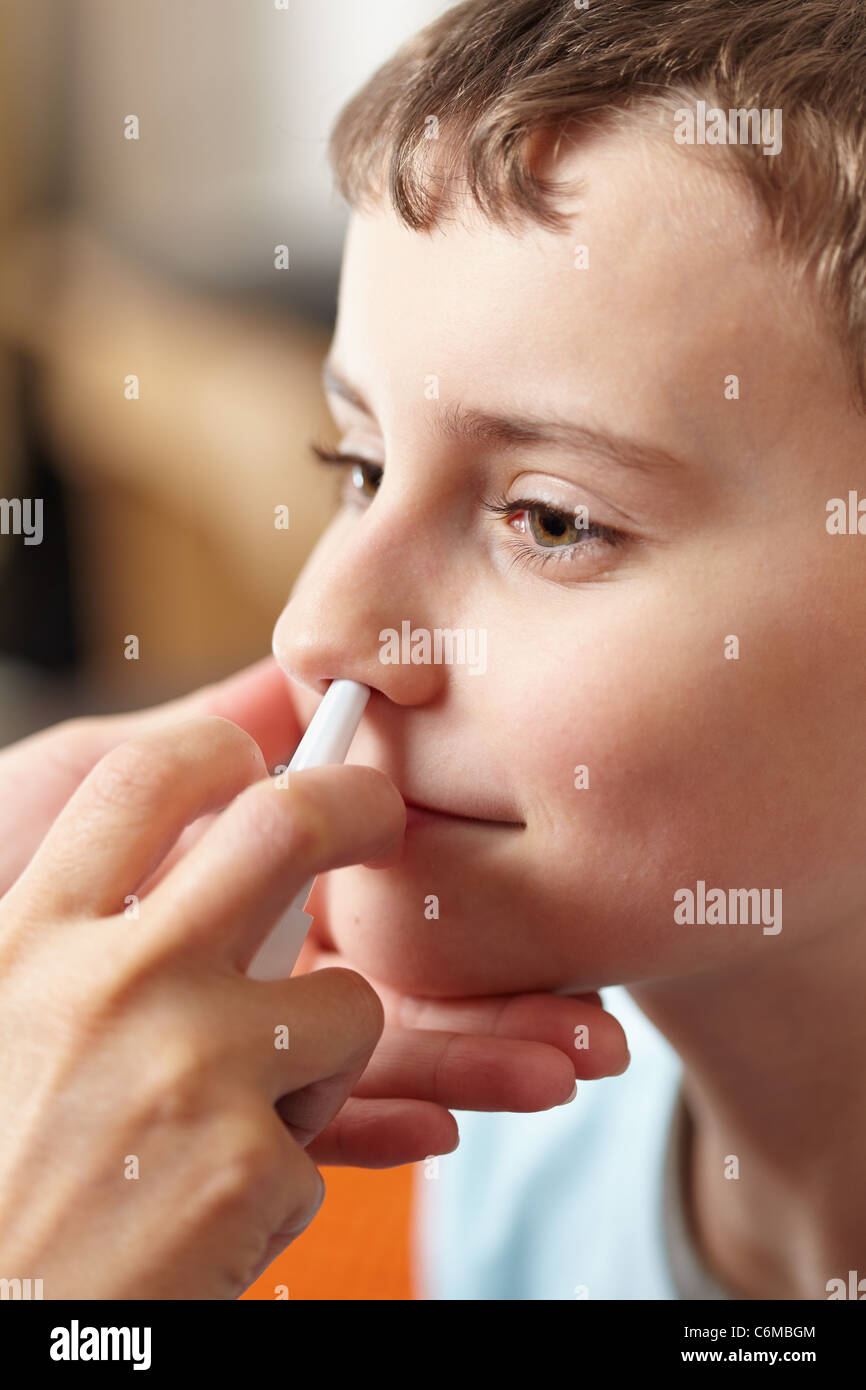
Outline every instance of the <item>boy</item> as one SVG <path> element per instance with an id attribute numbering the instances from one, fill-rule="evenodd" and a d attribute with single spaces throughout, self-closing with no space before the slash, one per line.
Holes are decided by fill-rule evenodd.
<path id="1" fill-rule="evenodd" d="M 548 1114 L 461 1116 L 461 1147 L 421 1179 L 421 1291 L 434 1298 L 835 1298 L 866 1265 L 866 1118 L 862 1098 L 866 798 L 861 635 L 866 619 L 859 495 L 866 487 L 866 10 L 861 2 L 602 0 L 587 4 L 473 0 L 447 12 L 376 74 L 340 118 L 333 146 L 339 184 L 353 207 L 336 332 L 325 377 L 347 470 L 346 505 L 320 542 L 277 627 L 273 646 L 308 719 L 331 677 L 357 678 L 374 689 L 350 759 L 385 771 L 411 806 L 403 856 L 390 870 L 343 869 L 321 881 L 312 905 L 323 940 L 375 983 L 413 996 L 453 997 L 614 987 L 605 998 L 630 1035 L 633 1066 Z M 459 633 L 485 663 L 431 659 L 423 634 Z M 393 633 L 410 638 L 394 661 Z"/>

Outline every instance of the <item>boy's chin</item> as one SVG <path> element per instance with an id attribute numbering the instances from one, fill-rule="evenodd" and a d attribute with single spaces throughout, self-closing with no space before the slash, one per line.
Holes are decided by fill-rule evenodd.
<path id="1" fill-rule="evenodd" d="M 364 928 L 356 917 L 347 921 L 339 918 L 329 926 L 334 948 L 348 967 L 357 970 L 378 984 L 408 996 L 434 998 L 455 998 L 491 992 L 482 967 L 450 956 L 434 943 L 407 946 L 405 935 L 374 922 Z"/>
<path id="2" fill-rule="evenodd" d="M 550 991 L 560 988 L 561 980 L 538 977 L 539 953 L 525 942 L 521 951 L 521 933 L 493 928 L 488 920 L 486 930 L 454 917 L 436 918 L 433 904 L 423 902 L 419 914 L 417 893 L 411 893 L 405 901 L 401 892 L 383 892 L 367 869 L 362 878 L 349 869 L 320 880 L 306 907 L 315 917 L 311 933 L 323 949 L 336 951 L 345 963 L 381 985 L 410 996 L 443 999 Z M 511 950 L 504 949 L 507 937 Z"/>
<path id="3" fill-rule="evenodd" d="M 435 919 L 413 924 L 413 912 L 400 910 L 394 901 L 377 901 L 365 886 L 360 891 L 351 870 L 319 878 L 305 909 L 314 916 L 309 940 L 321 950 L 336 952 L 348 968 L 353 968 L 379 984 L 408 995 L 430 997 L 458 997 L 473 993 L 489 993 L 483 961 L 466 959 L 466 937 L 457 943 L 443 939 Z"/>

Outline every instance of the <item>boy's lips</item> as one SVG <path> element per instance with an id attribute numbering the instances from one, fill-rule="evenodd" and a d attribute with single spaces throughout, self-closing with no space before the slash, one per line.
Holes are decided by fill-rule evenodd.
<path id="1" fill-rule="evenodd" d="M 450 821 L 468 824 L 491 825 L 509 828 L 525 828 L 525 822 L 488 815 L 478 814 L 487 807 L 473 807 L 473 813 L 456 811 L 433 807 L 403 795 L 406 808 L 406 829 L 425 824 L 444 823 Z"/>

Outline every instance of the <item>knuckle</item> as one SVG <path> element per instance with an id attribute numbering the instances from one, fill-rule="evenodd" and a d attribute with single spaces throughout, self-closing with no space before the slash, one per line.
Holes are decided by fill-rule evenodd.
<path id="1" fill-rule="evenodd" d="M 61 977 L 46 963 L 44 974 L 51 981 L 52 1017 L 70 1041 L 76 1040 L 83 1046 L 88 1046 L 111 1028 L 132 992 L 131 971 L 119 967 L 117 962 L 100 956 L 96 951 L 82 947 L 73 967 L 65 970 Z M 38 969 L 40 962 L 38 956 L 34 963 Z"/>
<path id="2" fill-rule="evenodd" d="M 323 1197 L 321 1180 L 315 1163 L 302 1149 L 298 1148 L 297 1159 L 287 1166 L 284 1159 L 284 1216 L 281 1225 L 281 1234 L 290 1236 L 298 1234 L 310 1224 L 319 1209 Z"/>
<path id="3" fill-rule="evenodd" d="M 219 754 L 225 758 L 249 763 L 252 770 L 263 776 L 266 770 L 265 760 L 255 739 L 245 730 L 228 718 L 220 715 L 209 714 L 194 717 L 185 721 L 196 738 L 201 738 L 202 747 L 206 747 L 208 758 L 215 756 L 215 743 L 219 743 Z"/>
<path id="4" fill-rule="evenodd" d="M 130 943 L 100 957 L 97 941 L 85 954 L 86 974 L 80 985 L 82 996 L 80 1003 L 82 1014 L 98 1023 L 108 1024 L 131 1012 L 141 998 L 156 972 L 151 961 L 151 953 L 144 953 Z M 163 1025 L 162 1036 L 167 1038 L 169 1028 Z"/>
<path id="5" fill-rule="evenodd" d="M 257 833 L 272 841 L 274 848 L 305 862 L 318 862 L 327 857 L 332 838 L 332 833 L 328 818 L 310 789 L 291 779 L 287 788 L 279 787 L 269 778 L 249 791 Z"/>
<path id="6" fill-rule="evenodd" d="M 111 809 L 126 807 L 144 792 L 159 796 L 167 790 L 167 786 L 177 775 L 176 766 L 157 746 L 143 738 L 134 738 L 123 743 L 109 752 L 99 761 L 88 778 L 90 793 Z"/>
<path id="7" fill-rule="evenodd" d="M 267 1200 L 270 1191 L 279 1180 L 285 1159 L 284 1153 L 278 1154 L 271 1129 L 261 1117 L 242 1118 L 236 1113 L 230 1137 L 211 1157 L 212 1161 L 209 1178 L 202 1194 L 203 1204 L 210 1216 L 226 1216 L 244 1210 L 253 1200 L 258 1207 Z"/>
<path id="8" fill-rule="evenodd" d="M 208 1048 L 206 1041 L 188 1031 L 175 1030 L 161 1036 L 158 1042 L 148 1048 L 147 1056 L 143 1060 L 137 1088 L 140 1108 L 151 1125 L 175 1125 L 193 1120 L 203 1112 L 207 1092 Z"/>
<path id="9" fill-rule="evenodd" d="M 263 776 L 266 770 L 263 756 L 254 739 L 231 721 L 220 716 L 202 715 L 153 732 L 140 734 L 123 742 L 103 756 L 91 773 L 90 784 L 97 797 L 110 806 L 127 806 L 135 798 L 159 799 L 167 795 L 189 770 L 216 759 L 225 764 L 244 766 L 251 776 Z"/>
<path id="10" fill-rule="evenodd" d="M 106 953 L 98 940 L 83 948 L 74 970 L 65 972 L 62 981 L 57 981 L 54 1013 L 71 1049 L 78 1052 L 111 1049 L 113 1055 L 122 1056 L 129 1074 L 135 1077 L 134 1098 L 139 1108 L 157 1120 L 191 1113 L 193 1097 L 204 1089 L 212 1063 L 226 1052 L 225 1031 L 219 1020 L 211 1020 L 182 983 L 171 982 L 160 960 L 134 949 Z"/>

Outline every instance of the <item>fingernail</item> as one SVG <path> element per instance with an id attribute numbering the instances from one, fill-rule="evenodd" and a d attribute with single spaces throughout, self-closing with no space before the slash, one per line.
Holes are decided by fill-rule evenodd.
<path id="1" fill-rule="evenodd" d="M 573 1101 L 577 1094 L 577 1082 L 575 1081 L 572 1091 L 566 1099 L 556 1104 L 560 1105 L 565 1105 Z"/>

